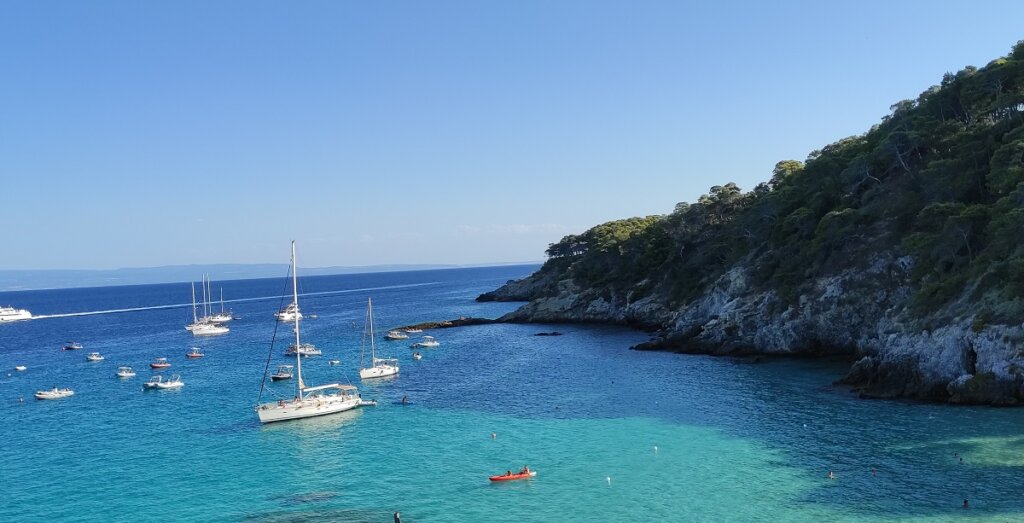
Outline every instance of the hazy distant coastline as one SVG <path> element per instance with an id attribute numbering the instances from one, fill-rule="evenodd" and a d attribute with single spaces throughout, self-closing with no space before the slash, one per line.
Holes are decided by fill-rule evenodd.
<path id="1" fill-rule="evenodd" d="M 124 268 L 104 270 L 0 270 L 0 292 L 68 288 L 167 283 L 199 280 L 202 274 L 209 274 L 213 280 L 234 280 L 279 277 L 284 277 L 288 270 L 288 264 L 198 264 L 140 268 Z M 453 264 L 403 264 L 356 266 L 339 266 L 312 268 L 299 267 L 299 274 L 307 276 L 446 269 L 472 267 L 519 265 L 540 265 L 540 261 L 459 265 Z"/>

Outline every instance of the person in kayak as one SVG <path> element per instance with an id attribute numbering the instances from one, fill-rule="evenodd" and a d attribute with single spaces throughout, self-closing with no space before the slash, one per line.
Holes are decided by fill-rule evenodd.
<path id="1" fill-rule="evenodd" d="M 524 467 L 520 470 L 519 474 L 529 474 L 530 472 L 528 465 L 524 465 Z"/>
<path id="2" fill-rule="evenodd" d="M 505 475 L 506 476 L 512 476 L 512 474 L 510 470 L 508 470 Z"/>

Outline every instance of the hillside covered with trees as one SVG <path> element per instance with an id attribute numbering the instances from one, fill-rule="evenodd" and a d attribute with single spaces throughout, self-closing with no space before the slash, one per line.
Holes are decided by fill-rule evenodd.
<path id="1" fill-rule="evenodd" d="M 508 319 L 512 321 L 610 321 L 660 329 L 662 337 L 654 346 L 685 351 L 725 353 L 848 353 L 861 357 L 847 379 L 868 394 L 918 397 L 953 401 L 1011 403 L 1024 398 L 1024 382 L 1020 325 L 1024 318 L 1024 40 L 1005 57 L 949 74 L 915 98 L 894 104 L 889 115 L 862 135 L 845 138 L 810 153 L 804 161 L 778 161 L 768 180 L 745 192 L 731 182 L 714 186 L 694 203 L 679 203 L 670 214 L 608 222 L 550 245 L 546 264 L 533 276 L 480 298 L 532 300 Z M 930 363 L 929 347 L 948 361 Z"/>

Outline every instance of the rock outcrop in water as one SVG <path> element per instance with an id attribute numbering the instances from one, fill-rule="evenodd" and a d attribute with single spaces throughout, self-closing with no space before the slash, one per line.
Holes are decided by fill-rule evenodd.
<path id="1" fill-rule="evenodd" d="M 657 331 L 654 340 L 634 348 L 723 355 L 850 356 L 855 362 L 842 382 L 870 397 L 909 398 L 965 404 L 1014 405 L 1024 398 L 1024 239 L 1024 44 L 1018 43 L 1011 54 L 981 69 L 967 68 L 915 99 L 893 105 L 893 114 L 862 136 L 848 138 L 812 153 L 806 162 L 779 162 L 770 181 L 744 194 L 733 184 L 714 188 L 696 204 L 680 204 L 672 214 L 606 223 L 550 246 L 548 262 L 534 274 L 481 296 L 480 301 L 529 301 L 499 322 L 592 322 L 622 324 Z"/>

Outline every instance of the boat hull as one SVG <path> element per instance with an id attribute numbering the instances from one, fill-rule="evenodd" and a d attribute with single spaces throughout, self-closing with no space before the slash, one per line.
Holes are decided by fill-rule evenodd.
<path id="1" fill-rule="evenodd" d="M 207 324 L 202 324 L 198 325 L 191 325 L 185 328 L 188 330 L 195 336 L 205 336 L 220 335 L 228 333 L 231 330 L 227 327 L 219 325 Z"/>
<path id="2" fill-rule="evenodd" d="M 50 400 L 61 399 L 69 397 L 74 395 L 74 392 L 69 389 L 61 389 L 63 390 L 49 391 L 39 391 L 34 394 L 35 398 L 39 400 Z"/>
<path id="3" fill-rule="evenodd" d="M 385 378 L 383 377 L 397 376 L 399 373 L 399 367 L 390 365 L 381 365 L 375 367 L 360 369 L 360 378 L 364 379 Z"/>
<path id="4" fill-rule="evenodd" d="M 347 411 L 358 407 L 362 404 L 359 396 L 345 397 L 321 397 L 314 399 L 306 399 L 299 401 L 292 401 L 276 404 L 272 403 L 264 404 L 256 409 L 261 423 L 268 423 L 313 417 L 332 414 Z"/>

